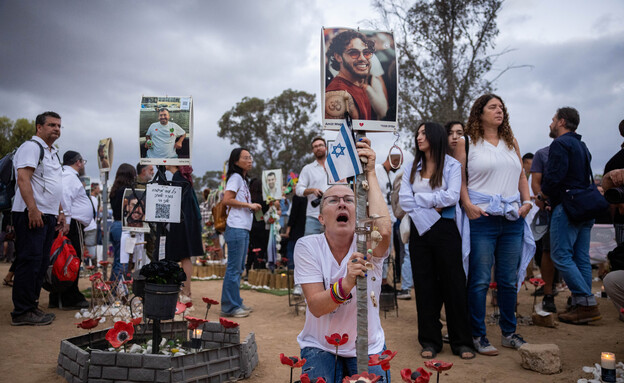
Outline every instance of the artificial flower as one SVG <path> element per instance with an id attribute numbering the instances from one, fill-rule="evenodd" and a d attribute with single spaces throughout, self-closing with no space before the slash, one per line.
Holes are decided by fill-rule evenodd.
<path id="1" fill-rule="evenodd" d="M 449 370 L 453 365 L 453 363 L 444 362 L 438 360 L 433 359 L 425 361 L 425 366 L 431 370 L 437 371 L 439 373 L 443 371 Z"/>
<path id="2" fill-rule="evenodd" d="M 129 322 L 136 326 L 137 325 L 139 325 L 142 321 L 143 317 L 139 317 L 137 318 L 130 319 L 132 320 Z"/>
<path id="3" fill-rule="evenodd" d="M 206 322 L 208 322 L 207 320 L 188 316 L 183 317 L 188 321 L 188 329 L 192 330 L 196 329 L 201 325 Z"/>
<path id="4" fill-rule="evenodd" d="M 431 374 L 423 369 L 422 367 L 418 367 L 417 369 L 413 371 L 409 369 L 405 369 L 401 370 L 401 376 L 404 382 L 409 383 L 428 383 L 430 378 Z"/>
<path id="5" fill-rule="evenodd" d="M 97 317 L 99 318 L 94 318 L 86 319 L 79 323 L 76 323 L 78 329 L 79 328 L 85 329 L 89 330 L 96 327 L 101 319 L 101 317 Z"/>
<path id="6" fill-rule="evenodd" d="M 337 333 L 334 333 L 329 336 L 325 336 L 326 340 L 329 344 L 337 347 L 343 345 L 347 343 L 349 339 L 349 337 L 347 333 L 341 335 Z"/>
<path id="7" fill-rule="evenodd" d="M 87 270 L 91 270 L 95 269 L 95 265 L 89 265 L 85 267 Z"/>
<path id="8" fill-rule="evenodd" d="M 361 374 L 357 374 L 349 377 L 345 377 L 342 382 L 345 383 L 371 383 L 378 382 L 381 378 L 381 376 L 378 376 L 374 374 L 370 374 L 367 372 L 362 372 Z"/>
<path id="9" fill-rule="evenodd" d="M 97 272 L 93 274 L 88 278 L 92 282 L 99 279 L 102 279 L 102 275 L 103 276 L 101 272 Z"/>
<path id="10" fill-rule="evenodd" d="M 303 366 L 305 364 L 306 360 L 305 358 L 300 358 L 296 356 L 286 357 L 282 352 L 280 355 L 280 359 L 281 363 L 288 366 L 292 368 L 299 368 Z"/>
<path id="11" fill-rule="evenodd" d="M 398 352 L 393 352 L 389 350 L 386 350 L 379 354 L 370 355 L 368 365 L 371 366 L 381 365 L 382 370 L 386 371 L 390 369 L 390 362 Z"/>
<path id="12" fill-rule="evenodd" d="M 326 383 L 326 381 L 325 379 L 321 377 L 317 377 L 316 379 L 312 380 L 309 377 L 307 373 L 306 374 L 302 374 L 300 377 L 300 382 L 303 383 Z"/>
<path id="13" fill-rule="evenodd" d="M 108 261 L 100 261 L 99 264 L 103 266 L 106 266 L 110 264 L 110 262 Z"/>
<path id="14" fill-rule="evenodd" d="M 489 288 L 492 289 L 497 289 L 497 284 L 496 282 L 492 282 L 489 284 Z"/>
<path id="15" fill-rule="evenodd" d="M 186 304 L 179 302 L 177 302 L 176 307 L 175 315 L 178 315 L 184 313 L 184 311 L 188 308 Z"/>
<path id="16" fill-rule="evenodd" d="M 203 297 L 202 299 L 204 303 L 208 304 L 209 305 L 215 305 L 219 304 L 219 302 L 210 298 L 206 297 Z"/>
<path id="17" fill-rule="evenodd" d="M 529 279 L 529 282 L 537 288 L 545 285 L 545 281 L 543 279 L 539 278 L 533 278 Z"/>
<path id="18" fill-rule="evenodd" d="M 239 324 L 237 323 L 221 317 L 219 319 L 222 326 L 227 329 L 230 328 L 235 328 L 239 326 Z"/>
<path id="19" fill-rule="evenodd" d="M 131 323 L 127 323 L 123 321 L 119 321 L 115 323 L 114 327 L 109 330 L 106 335 L 106 339 L 114 348 L 118 348 L 125 343 L 133 338 L 134 331 L 134 327 Z"/>
<path id="20" fill-rule="evenodd" d="M 106 283 L 104 282 L 99 282 L 95 284 L 95 288 L 98 290 L 103 291 L 108 291 L 110 290 L 110 286 Z"/>

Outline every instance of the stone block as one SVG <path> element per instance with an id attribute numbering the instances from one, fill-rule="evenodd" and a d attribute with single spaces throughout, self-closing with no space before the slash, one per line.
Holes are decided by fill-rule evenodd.
<path id="1" fill-rule="evenodd" d="M 62 366 L 63 358 L 64 356 L 60 351 L 58 356 L 57 363 L 60 366 Z"/>
<path id="2" fill-rule="evenodd" d="M 140 368 L 142 365 L 142 361 L 143 355 L 141 354 L 119 353 L 117 356 L 117 366 L 123 367 L 127 367 Z"/>
<path id="3" fill-rule="evenodd" d="M 229 337 L 228 342 L 232 344 L 239 344 L 240 342 L 240 334 L 238 333 L 234 334 L 229 334 Z"/>
<path id="4" fill-rule="evenodd" d="M 158 383 L 167 383 L 171 382 L 171 370 L 167 369 L 165 370 L 156 370 L 155 373 L 155 379 L 154 381 Z"/>
<path id="5" fill-rule="evenodd" d="M 88 367 L 84 366 L 80 366 L 79 368 L 79 372 L 78 376 L 81 380 L 86 381 L 88 378 L 87 374 L 88 372 Z"/>
<path id="6" fill-rule="evenodd" d="M 153 382 L 155 375 L 155 370 L 142 368 L 130 368 L 128 372 L 128 380 L 135 382 Z"/>
<path id="7" fill-rule="evenodd" d="M 102 368 L 103 367 L 99 366 L 90 365 L 88 371 L 88 378 L 100 378 L 101 376 Z"/>
<path id="8" fill-rule="evenodd" d="M 553 374 L 561 372 L 561 366 L 560 351 L 558 346 L 554 344 L 533 344 L 525 343 L 519 350 L 522 360 L 522 367 L 531 370 L 544 374 Z"/>
<path id="9" fill-rule="evenodd" d="M 69 371 L 73 363 L 74 362 L 67 357 L 68 356 L 63 356 L 63 359 L 62 366 L 65 370 Z"/>
<path id="10" fill-rule="evenodd" d="M 72 382 L 73 378 L 73 376 L 69 371 L 65 370 L 65 372 L 64 376 L 66 381 L 68 382 Z"/>
<path id="11" fill-rule="evenodd" d="M 70 365 L 70 366 L 69 370 L 72 375 L 77 376 L 79 375 L 79 370 L 80 366 L 74 361 L 72 361 Z"/>
<path id="12" fill-rule="evenodd" d="M 61 365 L 57 365 L 57 370 L 56 368 L 57 375 L 64 377 L 65 371 L 62 367 Z"/>
<path id="13" fill-rule="evenodd" d="M 171 374 L 171 381 L 174 382 L 181 382 L 185 381 L 184 374 L 184 370 L 180 370 L 178 371 L 172 371 Z"/>
<path id="14" fill-rule="evenodd" d="M 62 340 L 61 342 L 60 349 L 60 353 L 65 354 L 63 355 L 69 356 L 72 344 L 66 340 Z"/>
<path id="15" fill-rule="evenodd" d="M 204 325 L 204 331 L 207 332 L 221 332 L 223 331 L 223 327 L 220 323 L 216 322 L 206 322 Z"/>
<path id="16" fill-rule="evenodd" d="M 81 366 L 85 366 L 90 357 L 89 353 L 81 349 L 78 349 L 77 352 L 76 358 L 76 362 Z"/>
<path id="17" fill-rule="evenodd" d="M 143 367 L 145 368 L 162 369 L 166 369 L 171 368 L 172 363 L 171 361 L 171 357 L 166 355 L 143 355 Z"/>
<path id="18" fill-rule="evenodd" d="M 79 378 L 80 377 L 75 376 L 74 375 L 72 382 L 73 383 L 84 383 L 87 381 Z"/>
<path id="19" fill-rule="evenodd" d="M 102 368 L 102 372 L 101 379 L 120 380 L 128 380 L 128 369 L 123 367 L 117 367 L 105 366 Z"/>
<path id="20" fill-rule="evenodd" d="M 91 350 L 91 364 L 106 366 L 114 366 L 116 361 L 116 357 L 117 353 L 113 352 L 97 350 Z"/>
<path id="21" fill-rule="evenodd" d="M 213 336 L 213 340 L 214 342 L 223 343 L 224 341 L 224 333 L 220 332 L 222 333 L 214 333 Z"/>

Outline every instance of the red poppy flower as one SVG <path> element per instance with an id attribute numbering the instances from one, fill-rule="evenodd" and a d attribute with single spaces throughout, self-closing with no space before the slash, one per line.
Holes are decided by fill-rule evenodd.
<path id="1" fill-rule="evenodd" d="M 300 377 L 300 382 L 303 383 L 326 383 L 326 381 L 324 378 L 320 377 L 317 378 L 313 380 L 310 379 L 307 373 L 306 374 L 302 374 Z"/>
<path id="2" fill-rule="evenodd" d="M 122 283 L 126 285 L 129 285 L 133 284 L 133 279 L 129 280 L 124 280 Z"/>
<path id="3" fill-rule="evenodd" d="M 492 289 L 497 289 L 497 284 L 496 282 L 492 282 L 489 284 L 489 288 Z"/>
<path id="4" fill-rule="evenodd" d="M 217 301 L 207 297 L 203 297 L 202 299 L 204 303 L 208 304 L 209 305 L 217 305 L 220 303 Z"/>
<path id="5" fill-rule="evenodd" d="M 343 380 L 343 383 L 354 383 L 358 382 L 365 383 L 371 383 L 378 382 L 381 378 L 381 376 L 378 376 L 374 374 L 370 374 L 367 372 L 362 372 L 364 373 L 354 375 L 349 377 L 345 377 Z"/>
<path id="6" fill-rule="evenodd" d="M 620 308 L 620 313 L 624 314 L 624 308 Z"/>
<path id="7" fill-rule="evenodd" d="M 95 265 L 89 265 L 85 267 L 87 270 L 91 270 L 95 269 Z"/>
<path id="8" fill-rule="evenodd" d="M 199 262 L 203 264 L 205 264 L 207 261 L 207 259 L 199 259 Z"/>
<path id="9" fill-rule="evenodd" d="M 108 261 L 100 261 L 99 264 L 103 266 L 106 266 L 110 264 L 110 262 Z"/>
<path id="10" fill-rule="evenodd" d="M 94 318 L 86 319 L 79 323 L 76 323 L 78 329 L 79 328 L 85 329 L 89 330 L 96 327 L 101 319 L 101 317 L 97 317 L 99 318 Z"/>
<path id="11" fill-rule="evenodd" d="M 532 278 L 528 280 L 530 281 L 529 282 L 536 287 L 540 287 L 545 285 L 545 281 L 543 279 L 539 278 Z"/>
<path id="12" fill-rule="evenodd" d="M 423 369 L 422 367 L 418 367 L 417 369 L 413 371 L 409 369 L 405 369 L 401 370 L 401 376 L 404 382 L 409 383 L 428 383 L 430 378 L 431 374 Z"/>
<path id="13" fill-rule="evenodd" d="M 346 333 L 341 336 L 340 334 L 336 333 L 333 334 L 329 336 L 325 336 L 326 340 L 329 344 L 337 347 L 341 345 L 343 345 L 347 343 L 349 339 L 349 337 Z"/>
<path id="14" fill-rule="evenodd" d="M 89 280 L 92 282 L 96 280 L 101 279 L 103 275 L 102 274 L 101 272 L 97 272 L 95 273 L 89 277 Z"/>
<path id="15" fill-rule="evenodd" d="M 292 368 L 299 368 L 303 366 L 305 364 L 306 360 L 305 358 L 300 358 L 296 356 L 286 357 L 282 352 L 280 355 L 280 359 L 281 363 L 288 366 Z"/>
<path id="16" fill-rule="evenodd" d="M 187 316 L 183 317 L 188 321 L 188 329 L 192 330 L 196 329 L 201 325 L 206 322 L 208 322 L 208 320 Z"/>
<path id="17" fill-rule="evenodd" d="M 95 288 L 102 291 L 108 291 L 110 290 L 110 286 L 104 282 L 98 282 L 97 284 L 96 282 Z"/>
<path id="18" fill-rule="evenodd" d="M 114 348 L 118 348 L 125 343 L 133 338 L 134 330 L 132 323 L 127 323 L 123 321 L 119 321 L 115 323 L 114 327 L 109 330 L 106 335 L 106 339 Z"/>
<path id="19" fill-rule="evenodd" d="M 370 355 L 368 365 L 371 366 L 380 365 L 383 371 L 386 371 L 390 369 L 390 362 L 398 352 L 393 352 L 389 350 L 386 350 L 379 354 Z"/>
<path id="20" fill-rule="evenodd" d="M 235 328 L 239 326 L 239 324 L 237 323 L 221 317 L 219 320 L 220 320 L 221 325 L 227 329 L 228 328 Z"/>
<path id="21" fill-rule="evenodd" d="M 437 371 L 439 373 L 443 371 L 449 370 L 453 365 L 453 363 L 444 362 L 438 360 L 433 359 L 425 361 L 425 366 L 431 370 Z"/>
<path id="22" fill-rule="evenodd" d="M 129 322 L 136 326 L 137 325 L 139 325 L 142 321 L 143 317 L 139 317 L 137 318 L 130 319 L 132 320 Z"/>
<path id="23" fill-rule="evenodd" d="M 175 315 L 177 315 L 181 314 L 188 308 L 185 303 L 177 302 L 176 307 Z"/>

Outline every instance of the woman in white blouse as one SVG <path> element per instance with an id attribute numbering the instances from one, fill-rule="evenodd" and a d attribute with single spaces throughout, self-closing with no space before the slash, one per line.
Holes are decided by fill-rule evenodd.
<path id="1" fill-rule="evenodd" d="M 434 358 L 443 347 L 440 318 L 440 310 L 444 303 L 452 352 L 464 359 L 474 359 L 467 306 L 466 279 L 462 263 L 462 240 L 456 222 L 456 216 L 460 213 L 458 204 L 461 187 L 461 166 L 458 161 L 446 154 L 448 149 L 448 136 L 446 130 L 440 124 L 427 122 L 419 126 L 416 138 L 416 152 L 413 164 L 406 165 L 399 194 L 400 205 L 409 216 L 412 222 L 410 231 L 409 250 L 411 259 L 418 315 L 418 339 L 422 347 L 421 356 L 425 358 Z"/>

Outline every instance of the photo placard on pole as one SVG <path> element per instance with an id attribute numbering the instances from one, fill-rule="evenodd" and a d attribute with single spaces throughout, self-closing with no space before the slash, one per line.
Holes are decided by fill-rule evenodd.
<path id="1" fill-rule="evenodd" d="M 181 205 L 182 187 L 177 186 L 173 186 L 153 184 L 148 184 L 146 187 L 146 221 L 151 222 L 160 222 L 179 223 L 181 215 Z"/>

